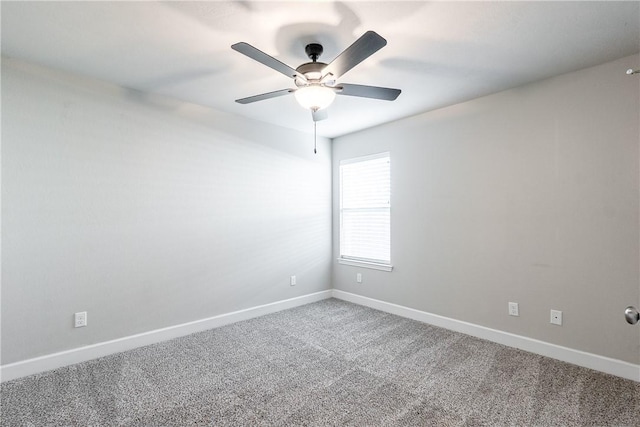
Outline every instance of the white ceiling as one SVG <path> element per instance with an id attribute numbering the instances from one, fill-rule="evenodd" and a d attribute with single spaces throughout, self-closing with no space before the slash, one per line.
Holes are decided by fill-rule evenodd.
<path id="1" fill-rule="evenodd" d="M 244 40 L 294 68 L 308 60 L 303 49 L 309 41 L 324 44 L 323 62 L 329 62 L 367 30 L 374 30 L 387 39 L 388 45 L 346 74 L 339 82 L 400 88 L 403 94 L 394 102 L 339 96 L 329 110 L 329 119 L 318 123 L 318 134 L 334 137 L 383 123 L 633 54 L 640 50 L 640 2 L 397 2 L 337 2 L 327 1 L 269 2 L 265 1 L 157 2 L 1 2 L 2 31 L 2 54 L 112 82 L 127 88 L 169 96 L 224 111 L 307 132 L 312 130 L 311 114 L 297 105 L 292 95 L 245 105 L 234 103 L 235 99 L 295 86 L 289 78 L 230 49 L 231 44 Z"/>

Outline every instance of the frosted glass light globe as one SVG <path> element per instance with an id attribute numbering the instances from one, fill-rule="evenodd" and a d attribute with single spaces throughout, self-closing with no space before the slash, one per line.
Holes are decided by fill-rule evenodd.
<path id="1" fill-rule="evenodd" d="M 308 86 L 302 87 L 293 92 L 298 103 L 305 109 L 318 110 L 328 107 L 333 101 L 336 95 L 333 89 L 317 85 L 312 85 Z"/>

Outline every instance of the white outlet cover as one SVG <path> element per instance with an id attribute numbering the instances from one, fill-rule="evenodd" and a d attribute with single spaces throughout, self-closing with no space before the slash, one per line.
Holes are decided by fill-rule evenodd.
<path id="1" fill-rule="evenodd" d="M 551 310 L 550 313 L 550 323 L 553 324 L 561 326 L 562 324 L 562 311 L 556 310 Z"/>
<path id="2" fill-rule="evenodd" d="M 357 273 L 356 278 L 357 283 L 362 283 L 362 275 L 361 273 Z"/>
<path id="3" fill-rule="evenodd" d="M 296 286 L 297 280 L 296 281 L 296 277 L 297 276 L 293 275 L 291 276 L 290 277 L 290 285 L 292 286 Z"/>
<path id="4" fill-rule="evenodd" d="M 519 316 L 519 308 L 518 303 L 513 302 L 509 302 L 508 305 L 508 309 L 509 315 L 514 316 Z"/>
<path id="5" fill-rule="evenodd" d="M 74 327 L 76 328 L 83 327 L 87 326 L 87 313 L 86 311 L 84 312 L 78 312 L 74 314 Z"/>

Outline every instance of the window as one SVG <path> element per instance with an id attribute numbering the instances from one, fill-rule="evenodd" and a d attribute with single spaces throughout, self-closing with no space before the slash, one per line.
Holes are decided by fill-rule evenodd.
<path id="1" fill-rule="evenodd" d="M 338 260 L 340 263 L 391 271 L 390 248 L 390 157 L 388 152 L 374 155 L 340 161 L 340 256 Z"/>

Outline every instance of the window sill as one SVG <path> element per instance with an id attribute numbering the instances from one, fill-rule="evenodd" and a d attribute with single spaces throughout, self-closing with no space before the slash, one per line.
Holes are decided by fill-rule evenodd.
<path id="1" fill-rule="evenodd" d="M 393 270 L 393 266 L 388 264 L 384 264 L 372 262 L 361 261 L 348 259 L 338 258 L 337 260 L 339 264 L 341 264 L 360 267 L 390 272 Z"/>

